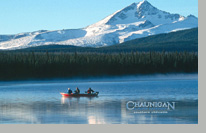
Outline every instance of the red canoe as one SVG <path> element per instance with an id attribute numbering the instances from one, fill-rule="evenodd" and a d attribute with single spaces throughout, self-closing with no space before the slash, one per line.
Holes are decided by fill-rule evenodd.
<path id="1" fill-rule="evenodd" d="M 95 92 L 97 93 L 89 94 L 76 94 L 70 93 L 72 94 L 64 93 L 59 93 L 64 97 L 93 97 L 98 96 L 99 92 Z"/>

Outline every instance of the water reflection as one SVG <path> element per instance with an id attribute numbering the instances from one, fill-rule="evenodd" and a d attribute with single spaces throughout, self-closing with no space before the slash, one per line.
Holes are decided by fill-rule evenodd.
<path id="1" fill-rule="evenodd" d="M 98 118 L 95 116 L 88 116 L 88 124 L 105 124 L 107 123 L 103 120 L 105 119 L 99 118 Z"/>
<path id="2" fill-rule="evenodd" d="M 191 123 L 198 123 L 198 81 L 196 78 L 192 79 L 179 79 L 155 80 L 148 79 L 144 81 L 131 78 L 129 79 L 121 79 L 121 81 L 109 82 L 100 82 L 64 82 L 54 81 L 54 83 L 48 82 L 43 82 L 35 84 L 13 83 L 0 83 L 0 123 L 50 123 L 59 124 L 63 123 L 78 124 L 127 124 L 150 124 L 154 123 L 158 124 L 175 123 L 180 123 L 184 124 Z M 126 109 L 126 103 L 131 100 L 135 101 L 139 100 L 144 101 L 144 100 L 151 101 L 174 101 L 177 103 L 176 110 L 172 111 L 167 114 L 135 114 L 133 112 Z M 100 92 L 99 97 L 72 97 L 66 98 L 61 96 L 59 93 L 65 91 L 68 87 L 75 88 L 77 86 L 80 88 L 87 88 L 91 86 Z M 110 78 L 105 81 L 111 80 Z"/>
<path id="3" fill-rule="evenodd" d="M 3 123 L 77 123 L 100 124 L 111 123 L 115 124 L 122 123 L 128 124 L 126 123 L 142 123 L 140 124 L 149 123 L 197 123 L 197 101 L 185 102 L 177 101 L 178 105 L 176 110 L 167 114 L 134 114 L 134 112 L 126 110 L 126 104 L 127 100 L 113 101 L 99 101 L 93 97 L 93 99 L 87 98 L 62 98 L 57 102 L 45 102 L 47 101 L 27 103 L 17 104 L 13 102 L 2 103 L 4 102 L 0 100 L 0 122 Z"/>
<path id="4" fill-rule="evenodd" d="M 0 123 L 41 123 L 38 119 L 33 113 L 31 110 L 31 108 L 28 108 L 24 106 L 19 106 L 11 105 L 7 106 L 5 105 L 0 107 L 1 108 L 0 115 Z"/>
<path id="5" fill-rule="evenodd" d="M 73 102 L 77 104 L 79 103 L 80 99 L 88 99 L 86 100 L 90 101 L 91 104 L 91 100 L 99 97 L 61 97 L 61 104 L 69 104 L 70 106 L 71 102 Z"/>

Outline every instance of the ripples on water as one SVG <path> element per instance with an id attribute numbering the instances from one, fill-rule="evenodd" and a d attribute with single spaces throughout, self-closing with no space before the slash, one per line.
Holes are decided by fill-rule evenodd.
<path id="1" fill-rule="evenodd" d="M 142 76 L 106 78 L 99 78 L 63 80 L 39 81 L 0 82 L 0 123 L 4 124 L 9 123 L 49 123 L 60 124 L 64 123 L 85 124 L 106 124 L 110 123 L 115 124 L 148 124 L 152 123 L 159 124 L 165 124 L 180 123 L 184 124 L 191 123 L 198 123 L 198 81 L 197 74 L 188 74 L 186 75 L 164 75 Z M 126 109 L 126 102 L 131 101 L 176 101 L 176 109 L 165 114 L 134 114 L 134 111 L 130 111 Z M 65 98 L 61 97 L 60 92 L 66 92 L 68 87 L 74 89 L 78 86 L 83 93 L 87 88 L 91 87 L 95 90 L 100 92 L 99 97 L 89 98 Z"/>

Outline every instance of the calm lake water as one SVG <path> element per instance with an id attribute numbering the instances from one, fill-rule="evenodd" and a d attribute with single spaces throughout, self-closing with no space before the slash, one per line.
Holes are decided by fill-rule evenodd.
<path id="1" fill-rule="evenodd" d="M 19 124 L 23 123 L 34 124 L 109 124 L 183 124 L 198 124 L 198 74 L 170 74 L 168 75 L 133 76 L 98 78 L 78 79 L 60 80 L 34 81 L 1 82 L 0 83 L 0 124 Z M 166 113 L 138 113 L 133 110 L 129 110 L 125 107 L 128 101 L 141 102 L 147 101 L 154 102 L 175 102 L 175 110 L 171 110 Z M 90 98 L 80 97 L 82 98 L 63 98 L 60 94 L 60 92 L 67 92 L 68 87 L 74 90 L 78 86 L 82 93 L 83 93 L 90 87 L 96 91 L 100 92 L 98 97 Z"/>

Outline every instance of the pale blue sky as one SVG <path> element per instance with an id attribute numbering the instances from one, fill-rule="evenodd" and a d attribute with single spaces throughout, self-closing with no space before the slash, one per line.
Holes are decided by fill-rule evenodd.
<path id="1" fill-rule="evenodd" d="M 0 34 L 14 34 L 24 32 L 30 32 L 38 30 L 52 30 L 65 29 L 80 28 L 85 27 L 96 22 L 102 19 L 116 11 L 121 9 L 135 2 L 143 1 L 141 0 L 0 0 Z M 167 11 L 173 13 L 178 13 L 185 16 L 192 14 L 198 17 L 198 0 L 148 0 L 151 4 L 161 10 Z"/>

